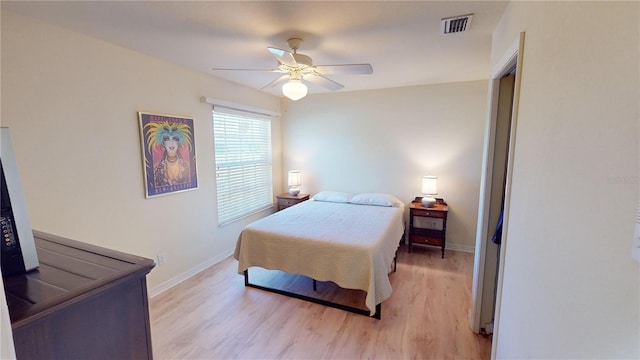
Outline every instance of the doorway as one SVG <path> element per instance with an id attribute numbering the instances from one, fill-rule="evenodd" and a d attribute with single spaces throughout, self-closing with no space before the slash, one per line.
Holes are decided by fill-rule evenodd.
<path id="1" fill-rule="evenodd" d="M 500 251 L 501 243 L 507 167 L 509 154 L 510 132 L 511 126 L 513 97 L 515 81 L 515 75 L 513 71 L 499 79 L 499 88 L 497 114 L 494 137 L 491 182 L 488 197 L 488 225 L 484 238 L 486 243 L 485 252 L 485 265 L 483 273 L 484 278 L 480 301 L 480 332 L 487 334 L 493 333 L 498 273 L 500 266 Z"/>
<path id="2" fill-rule="evenodd" d="M 480 192 L 472 290 L 472 301 L 469 317 L 470 328 L 475 332 L 497 333 L 499 324 L 499 309 L 502 290 L 503 262 L 505 254 L 509 207 L 511 174 L 513 166 L 513 152 L 515 146 L 519 91 L 522 68 L 522 60 L 524 41 L 524 32 L 508 48 L 502 59 L 492 71 L 489 83 L 489 96 Z M 494 242 L 495 234 L 500 235 L 498 241 Z M 495 349 L 496 337 L 493 338 L 493 349 Z M 502 226 L 498 230 L 500 219 Z"/>

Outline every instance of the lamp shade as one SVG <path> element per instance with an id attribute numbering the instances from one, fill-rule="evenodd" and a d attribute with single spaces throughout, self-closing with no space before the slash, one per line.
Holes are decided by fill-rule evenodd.
<path id="1" fill-rule="evenodd" d="M 282 87 L 282 91 L 285 96 L 290 99 L 295 101 L 301 99 L 307 95 L 308 89 L 306 85 L 302 83 L 301 79 L 294 79 L 292 78 L 286 83 Z"/>
<path id="2" fill-rule="evenodd" d="M 422 187 L 421 192 L 426 195 L 422 199 L 422 203 L 425 207 L 430 208 L 436 204 L 436 199 L 432 196 L 437 194 L 437 176 L 427 175 L 422 177 Z"/>
<path id="3" fill-rule="evenodd" d="M 288 178 L 289 194 L 295 196 L 297 196 L 300 192 L 301 178 L 300 171 L 296 170 L 292 170 L 288 172 Z"/>
<path id="4" fill-rule="evenodd" d="M 288 172 L 288 186 L 300 186 L 301 184 L 301 178 L 300 171 L 296 170 L 292 170 Z"/>
<path id="5" fill-rule="evenodd" d="M 423 176 L 422 179 L 422 193 L 428 195 L 436 195 L 437 193 L 437 176 L 427 175 L 429 176 Z"/>

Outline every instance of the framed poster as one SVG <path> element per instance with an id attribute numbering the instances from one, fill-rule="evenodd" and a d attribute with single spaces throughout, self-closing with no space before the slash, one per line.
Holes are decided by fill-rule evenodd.
<path id="1" fill-rule="evenodd" d="M 142 149 L 145 186 L 145 194 L 147 198 L 195 189 L 197 188 L 197 176 L 194 131 L 194 123 L 193 119 L 171 115 L 166 115 L 138 112 Z"/>

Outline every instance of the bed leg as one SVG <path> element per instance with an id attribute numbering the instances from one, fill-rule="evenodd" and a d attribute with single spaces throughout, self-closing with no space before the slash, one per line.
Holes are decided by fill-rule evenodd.
<path id="1" fill-rule="evenodd" d="M 249 277 L 248 270 L 247 268 L 244 272 L 244 278 L 245 286 L 248 286 L 249 284 Z"/>
<path id="2" fill-rule="evenodd" d="M 315 279 L 311 279 L 313 280 L 313 290 L 314 292 L 317 291 L 317 281 Z"/>
<path id="3" fill-rule="evenodd" d="M 397 249 L 396 252 L 394 256 L 394 267 L 393 271 L 396 272 L 397 268 Z"/>
<path id="4" fill-rule="evenodd" d="M 382 319 L 381 318 L 381 303 L 380 303 L 376 305 L 376 312 L 373 317 L 378 320 Z"/>

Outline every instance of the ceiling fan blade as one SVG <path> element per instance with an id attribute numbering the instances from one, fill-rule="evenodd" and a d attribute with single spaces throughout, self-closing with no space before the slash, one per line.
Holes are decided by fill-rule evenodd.
<path id="1" fill-rule="evenodd" d="M 373 74 L 373 67 L 369 64 L 345 64 L 343 65 L 321 65 L 315 66 L 316 70 L 320 73 L 324 75 L 331 74 Z"/>
<path id="2" fill-rule="evenodd" d="M 248 71 L 267 72 L 282 72 L 278 69 L 257 69 L 239 68 L 212 68 L 212 70 L 217 71 Z"/>
<path id="3" fill-rule="evenodd" d="M 284 50 L 272 47 L 268 47 L 267 49 L 278 59 L 278 61 L 286 65 L 291 66 L 295 66 L 298 64 L 297 63 L 292 53 Z"/>
<path id="4" fill-rule="evenodd" d="M 264 89 L 277 86 L 289 80 L 289 76 L 288 73 L 277 78 L 271 82 L 266 85 L 261 88 Z"/>
<path id="5" fill-rule="evenodd" d="M 341 84 L 320 75 L 306 75 L 302 78 L 309 82 L 323 87 L 333 91 L 342 89 L 344 86 Z"/>

